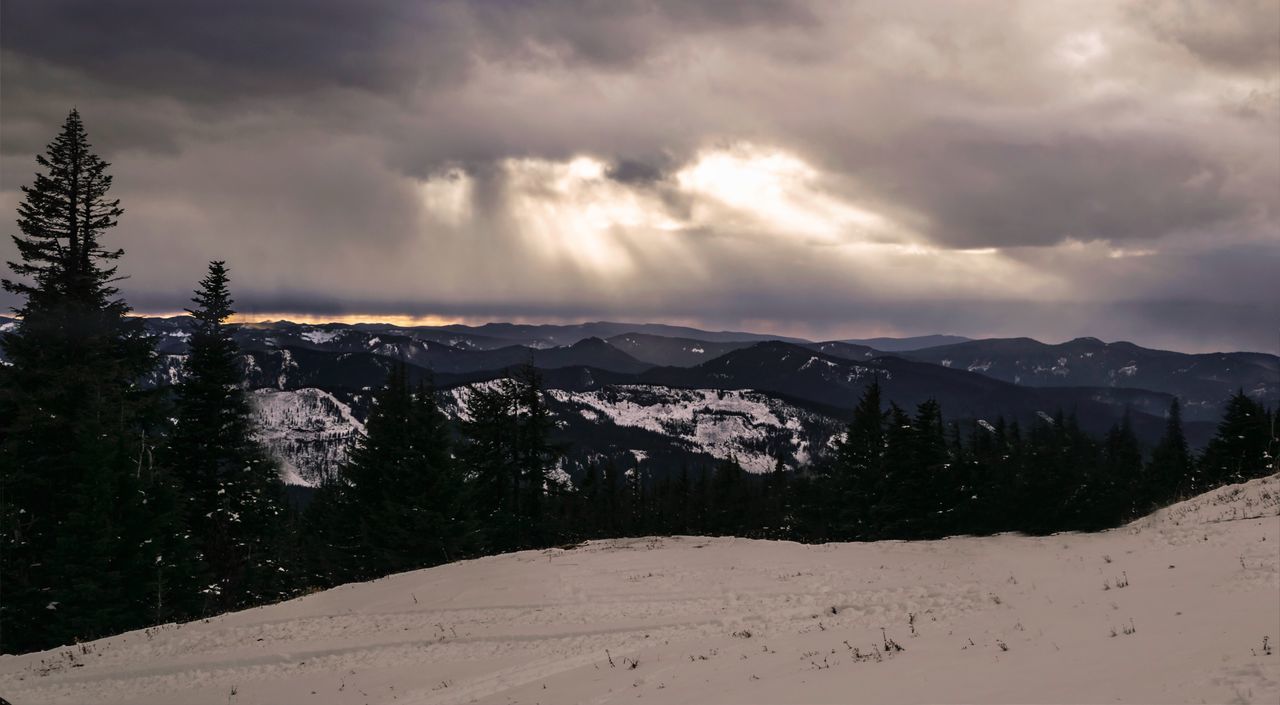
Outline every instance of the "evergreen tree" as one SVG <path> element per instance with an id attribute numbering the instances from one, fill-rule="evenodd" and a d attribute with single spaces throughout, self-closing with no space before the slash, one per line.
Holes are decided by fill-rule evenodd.
<path id="1" fill-rule="evenodd" d="M 924 508 L 921 495 L 924 490 L 925 479 L 917 459 L 917 433 L 905 411 L 895 403 L 890 402 L 885 442 L 883 490 L 870 514 L 877 528 L 875 535 L 885 535 L 896 538 L 910 538 L 918 535 Z"/>
<path id="2" fill-rule="evenodd" d="M 466 503 L 478 524 L 471 548 L 480 553 L 496 553 L 512 549 L 518 542 L 517 500 L 519 492 L 519 478 L 515 463 L 516 426 L 512 383 L 505 378 L 488 385 L 476 385 L 470 388 L 466 401 L 466 415 L 459 424 L 464 441 L 459 454 L 460 469 L 468 479 Z"/>
<path id="3" fill-rule="evenodd" d="M 644 510 L 644 485 L 640 469 L 637 467 L 626 470 L 623 474 L 620 501 L 621 506 L 620 517 L 622 528 L 619 535 L 626 536 L 636 536 L 641 534 L 640 527 Z"/>
<path id="4" fill-rule="evenodd" d="M 793 523 L 791 515 L 790 475 L 781 457 L 775 459 L 775 467 L 766 477 L 764 481 L 761 509 L 762 526 L 765 538 L 783 539 L 788 537 Z"/>
<path id="5" fill-rule="evenodd" d="M 580 507 L 579 520 L 581 524 L 580 533 L 581 538 L 599 538 L 602 534 L 602 515 L 604 514 L 602 481 L 598 463 L 590 461 L 577 484 L 577 495 Z"/>
<path id="6" fill-rule="evenodd" d="M 1275 472 L 1275 459 L 1270 452 L 1275 443 L 1270 415 L 1264 407 L 1239 390 L 1227 402 L 1215 436 L 1206 447 L 1200 463 L 1197 491 L 1202 491 L 1225 484 L 1240 482 Z"/>
<path id="7" fill-rule="evenodd" d="M 744 470 L 733 456 L 716 464 L 711 481 L 712 531 L 717 535 L 742 535 L 746 528 L 748 517 L 747 509 L 748 491 Z"/>
<path id="8" fill-rule="evenodd" d="M 559 486 L 552 478 L 552 473 L 564 450 L 549 441 L 553 423 L 544 402 L 540 376 L 534 368 L 526 366 L 510 377 L 499 380 L 490 385 L 473 387 L 467 402 L 468 418 L 461 425 L 464 441 L 460 458 L 464 472 L 469 478 L 469 505 L 478 512 L 480 552 L 498 552 L 543 545 L 555 537 L 555 530 L 542 514 L 546 497 L 559 491 Z"/>
<path id="9" fill-rule="evenodd" d="M 950 472 L 950 459 L 941 409 L 936 399 L 929 399 L 917 406 L 917 412 L 912 422 L 914 447 L 913 454 L 916 470 L 913 479 L 916 485 L 912 489 L 915 504 L 918 508 L 919 520 L 917 527 L 921 535 L 936 536 L 942 525 L 944 512 L 957 501 L 956 478 Z"/>
<path id="10" fill-rule="evenodd" d="M 516 370 L 509 391 L 512 395 L 515 427 L 515 459 L 518 486 L 517 507 L 522 533 L 521 546 L 544 545 L 552 540 L 557 532 L 544 511 L 548 496 L 558 496 L 562 488 L 553 477 L 557 462 L 563 454 L 563 448 L 551 442 L 550 435 L 554 425 L 550 412 L 545 403 L 541 375 L 533 365 L 524 365 Z"/>
<path id="11" fill-rule="evenodd" d="M 185 502 L 185 519 L 195 541 L 202 569 L 204 603 L 206 610 L 225 611 L 279 596 L 282 588 L 281 542 L 284 519 L 283 490 L 276 462 L 254 436 L 251 402 L 244 388 L 240 352 L 225 322 L 234 314 L 228 284 L 228 271 L 223 261 L 213 261 L 192 300 L 197 306 L 187 310 L 196 320 L 175 402 L 175 421 L 163 457 L 179 480 Z"/>
<path id="12" fill-rule="evenodd" d="M 368 552 L 362 541 L 361 527 L 358 521 L 352 521 L 356 513 L 352 507 L 353 499 L 338 472 L 324 476 L 302 515 L 292 539 L 297 558 L 298 582 L 310 587 L 326 587 L 356 580 L 367 574 L 365 559 Z"/>
<path id="13" fill-rule="evenodd" d="M 852 420 L 837 448 L 833 471 L 835 484 L 832 498 L 840 504 L 830 514 L 835 525 L 836 538 L 861 538 L 867 535 L 869 511 L 879 503 L 885 450 L 885 413 L 882 409 L 881 390 L 877 377 L 866 389 L 854 411 Z"/>
<path id="14" fill-rule="evenodd" d="M 691 532 L 693 491 L 693 487 L 687 462 L 681 466 L 680 473 L 675 482 L 670 499 L 670 507 L 669 511 L 674 533 L 687 534 Z"/>
<path id="15" fill-rule="evenodd" d="M 460 483 L 452 468 L 448 421 L 437 406 L 434 390 L 423 383 L 413 388 L 406 364 L 396 362 L 391 368 L 386 382 L 377 395 L 366 423 L 365 434 L 359 438 L 343 471 L 340 486 L 347 495 L 343 520 L 357 530 L 358 559 L 354 579 L 368 578 L 446 562 L 458 552 L 457 537 L 459 525 L 457 506 Z"/>
<path id="16" fill-rule="evenodd" d="M 149 616 L 150 569 L 142 544 L 152 518 L 142 501 L 149 477 L 143 470 L 155 433 L 148 433 L 146 399 L 136 384 L 154 363 L 152 344 L 114 286 L 121 250 L 104 247 L 103 238 L 124 211 L 108 194 L 112 182 L 107 163 L 92 152 L 80 115 L 73 109 L 45 153 L 36 158 L 39 169 L 18 207 L 17 261 L 7 263 L 16 278 L 3 280 L 3 289 L 22 298 L 16 328 L 0 339 L 9 362 L 0 379 L 0 577 L 5 592 L 0 617 L 0 650 L 11 651 L 51 646 L 139 625 Z"/>
<path id="17" fill-rule="evenodd" d="M 603 492 L 603 506 L 604 516 L 600 526 L 603 534 L 609 536 L 622 536 L 626 528 L 623 520 L 625 513 L 623 491 L 625 480 L 625 474 L 619 467 L 614 459 L 610 458 L 605 463 L 602 476 Z"/>
<path id="18" fill-rule="evenodd" d="M 1186 495 L 1195 484 L 1193 459 L 1182 426 L 1180 401 L 1175 397 L 1170 404 L 1163 436 L 1153 450 L 1145 474 L 1145 493 L 1150 502 L 1158 505 L 1168 503 Z"/>
<path id="19" fill-rule="evenodd" d="M 1086 491 L 1091 497 L 1091 503 L 1076 525 L 1088 529 L 1100 529 L 1134 518 L 1140 504 L 1142 457 L 1139 442 L 1133 430 L 1129 414 L 1126 412 L 1120 423 L 1112 427 L 1104 439 L 1102 462 L 1099 467 L 1085 473 Z"/>

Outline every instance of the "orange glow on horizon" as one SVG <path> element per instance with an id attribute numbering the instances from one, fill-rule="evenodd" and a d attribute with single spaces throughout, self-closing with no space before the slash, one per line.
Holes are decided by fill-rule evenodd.
<path id="1" fill-rule="evenodd" d="M 283 320 L 301 324 L 314 325 L 330 323 L 350 324 L 365 323 L 384 323 L 402 327 L 425 326 L 441 326 L 468 322 L 464 318 L 435 315 L 379 314 L 309 314 L 287 313 L 255 313 L 245 314 L 241 313 L 232 317 L 230 322 L 245 324 Z"/>
<path id="2" fill-rule="evenodd" d="M 467 318 L 435 315 L 379 314 L 309 314 L 290 312 L 252 312 L 235 314 L 229 319 L 229 323 L 242 324 L 251 324 L 280 321 L 309 325 L 319 325 L 331 323 L 346 324 L 371 323 L 383 323 L 402 327 L 425 326 L 439 326 L 468 323 Z M 183 312 L 135 313 L 139 316 L 164 318 L 189 314 Z"/>
<path id="3" fill-rule="evenodd" d="M 402 327 L 458 325 L 479 326 L 489 323 L 507 323 L 521 325 L 577 325 L 603 321 L 636 323 L 631 316 L 616 317 L 510 316 L 506 317 L 391 314 L 311 314 L 288 312 L 236 313 L 228 322 L 236 324 L 249 325 L 283 321 L 305 325 L 344 324 L 387 324 Z M 767 318 L 741 320 L 734 324 L 709 324 L 694 317 L 674 316 L 661 316 L 642 320 L 646 323 L 688 327 L 713 332 L 736 331 L 760 335 L 775 335 L 816 341 L 884 337 L 908 337 L 911 333 L 886 325 L 864 325 L 823 327 L 800 324 L 796 322 Z M 135 312 L 131 315 L 152 318 L 165 318 L 189 314 L 185 312 Z M 976 337 L 991 337 L 985 334 Z"/>

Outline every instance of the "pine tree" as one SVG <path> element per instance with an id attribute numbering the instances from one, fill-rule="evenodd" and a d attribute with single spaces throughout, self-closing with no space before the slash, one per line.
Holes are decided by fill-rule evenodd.
<path id="1" fill-rule="evenodd" d="M 226 263 L 214 260 L 194 295 L 195 308 L 187 309 L 196 321 L 175 402 L 175 423 L 164 452 L 165 463 L 177 476 L 185 503 L 185 518 L 193 536 L 200 561 L 205 610 L 224 611 L 279 596 L 282 587 L 281 542 L 284 520 L 283 489 L 276 462 L 254 436 L 251 402 L 244 389 L 240 352 L 226 323 L 233 314 Z"/>
<path id="2" fill-rule="evenodd" d="M 422 383 L 413 389 L 406 364 L 395 363 L 371 410 L 364 435 L 359 439 L 342 473 L 342 489 L 348 495 L 341 521 L 357 529 L 354 566 L 356 572 L 347 579 L 364 579 L 446 562 L 458 553 L 458 528 L 457 505 L 460 486 L 452 467 L 448 421 L 436 404 L 434 389 Z"/>
<path id="3" fill-rule="evenodd" d="M 941 408 L 937 400 L 929 399 L 917 406 L 917 412 L 912 421 L 914 436 L 915 488 L 915 503 L 919 509 L 919 520 L 917 528 L 921 535 L 936 536 L 942 527 L 943 514 L 948 507 L 953 507 L 957 501 L 956 475 L 952 472 Z"/>
<path id="4" fill-rule="evenodd" d="M 690 533 L 692 509 L 691 505 L 693 488 L 687 463 L 681 465 L 680 473 L 674 483 L 670 497 L 670 505 L 669 514 L 674 533 L 685 534 Z"/>
<path id="5" fill-rule="evenodd" d="M 1111 526 L 1135 517 L 1139 506 L 1139 495 L 1141 491 L 1142 452 L 1127 411 L 1121 422 L 1111 428 L 1104 440 L 1101 466 L 1083 473 L 1090 502 L 1074 525 L 1082 528 L 1095 529 Z"/>
<path id="6" fill-rule="evenodd" d="M 1225 484 L 1238 482 L 1275 472 L 1275 458 L 1270 454 L 1275 445 L 1270 415 L 1264 407 L 1239 390 L 1227 402 L 1215 436 L 1206 447 L 1200 463 L 1199 484 L 1194 490 L 1203 491 Z"/>
<path id="7" fill-rule="evenodd" d="M 464 441 L 459 456 L 461 470 L 468 479 L 466 503 L 479 526 L 470 548 L 479 553 L 496 553 L 513 549 L 519 541 L 517 502 L 519 494 L 519 475 L 515 467 L 516 424 L 512 383 L 505 378 L 486 385 L 475 385 L 470 388 L 466 402 L 466 415 L 459 424 Z"/>
<path id="8" fill-rule="evenodd" d="M 1175 397 L 1170 404 L 1163 436 L 1152 452 L 1151 459 L 1147 466 L 1145 476 L 1145 494 L 1151 504 L 1164 504 L 1186 495 L 1195 484 L 1193 459 L 1182 426 L 1180 401 Z"/>
<path id="9" fill-rule="evenodd" d="M 869 511 L 879 503 L 885 450 L 885 413 L 882 409 L 881 390 L 878 377 L 868 386 L 855 409 L 845 435 L 837 447 L 834 474 L 833 500 L 839 503 L 830 514 L 835 527 L 835 538 L 861 538 L 867 536 Z"/>
<path id="10" fill-rule="evenodd" d="M 557 462 L 563 456 L 563 448 L 551 442 L 550 436 L 554 424 L 545 402 L 541 375 L 533 365 L 524 365 L 515 371 L 510 389 L 516 432 L 515 459 L 518 487 L 517 507 L 521 525 L 521 546 L 540 546 L 552 541 L 557 532 L 546 514 L 545 507 L 548 497 L 559 494 L 561 487 L 553 477 Z"/>
<path id="11" fill-rule="evenodd" d="M 746 528 L 748 491 L 744 470 L 733 456 L 716 464 L 711 481 L 712 525 L 713 532 L 718 535 L 742 535 Z"/>
<path id="12" fill-rule="evenodd" d="M 531 365 L 515 370 L 512 376 L 498 380 L 489 385 L 472 387 L 467 404 L 467 418 L 460 424 L 464 440 L 460 455 L 463 471 L 468 477 L 468 504 L 476 513 L 481 526 L 479 552 L 498 552 L 544 545 L 556 538 L 556 531 L 543 512 L 548 495 L 560 491 L 551 475 L 564 450 L 550 441 L 552 418 L 544 402 L 540 375 Z M 606 489 L 617 479 L 606 473 Z"/>
<path id="13" fill-rule="evenodd" d="M 601 524 L 602 534 L 608 536 L 620 536 L 625 528 L 622 520 L 625 514 L 623 492 L 625 481 L 625 475 L 613 458 L 609 458 L 605 463 L 602 474 L 602 506 L 604 514 Z"/>
<path id="14" fill-rule="evenodd" d="M 298 522 L 297 530 L 291 537 L 296 557 L 297 583 L 313 587 L 325 587 L 358 580 L 364 573 L 364 558 L 367 553 L 362 545 L 359 525 L 350 518 L 356 514 L 350 506 L 351 498 L 338 473 L 331 473 L 324 476 Z"/>
<path id="15" fill-rule="evenodd" d="M 578 490 L 577 494 L 580 504 L 580 534 L 582 538 L 597 538 L 602 536 L 602 515 L 604 515 L 602 482 L 598 463 L 590 461 L 577 484 Z"/>
<path id="16" fill-rule="evenodd" d="M 108 194 L 112 182 L 107 163 L 92 152 L 80 115 L 72 110 L 56 138 L 36 160 L 40 168 L 18 207 L 17 262 L 7 263 L 16 278 L 3 280 L 3 289 L 22 298 L 17 328 L 0 339 L 10 363 L 0 380 L 0 520 L 0 580 L 5 593 L 0 618 L 0 650 L 9 651 L 51 646 L 78 638 L 90 638 L 141 624 L 148 616 L 141 593 L 148 592 L 142 547 L 136 543 L 149 520 L 140 499 L 146 487 L 141 467 L 155 433 L 147 434 L 146 398 L 135 385 L 154 363 L 152 344 L 113 285 L 122 250 L 105 248 L 102 239 L 124 211 Z"/>
<path id="17" fill-rule="evenodd" d="M 909 417 L 897 404 L 891 401 L 885 438 L 884 472 L 883 489 L 870 514 L 879 530 L 889 536 L 896 538 L 913 538 L 919 535 L 921 521 L 925 512 L 922 496 L 924 481 L 922 470 L 917 461 L 918 449 L 918 437 Z"/>
<path id="18" fill-rule="evenodd" d="M 775 459 L 775 467 L 766 477 L 764 481 L 762 503 L 763 514 L 761 517 L 766 538 L 782 539 L 787 537 L 792 525 L 790 498 L 789 473 L 781 457 Z"/>

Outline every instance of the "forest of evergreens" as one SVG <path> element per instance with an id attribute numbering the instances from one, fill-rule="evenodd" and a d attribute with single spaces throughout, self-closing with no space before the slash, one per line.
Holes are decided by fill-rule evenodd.
<path id="1" fill-rule="evenodd" d="M 752 476 L 730 458 L 709 467 L 687 467 L 659 478 L 604 462 L 566 483 L 556 473 L 561 453 L 535 368 L 472 390 L 465 418 L 455 423 L 442 412 L 431 387 L 413 383 L 403 366 L 394 368 L 372 406 L 365 434 L 303 510 L 287 502 L 276 462 L 257 439 L 239 351 L 227 323 L 234 312 L 228 267 L 215 259 L 197 286 L 190 312 L 198 323 L 177 387 L 150 389 L 139 382 L 157 362 L 154 346 L 115 287 L 120 250 L 103 241 L 124 210 L 110 196 L 108 165 L 93 153 L 80 117 L 73 111 L 46 151 L 18 209 L 17 261 L 3 287 L 21 299 L 17 326 L 0 340 L 9 363 L 0 370 L 0 652 L 27 651 L 274 601 L 314 589 L 491 553 L 564 544 L 595 538 L 655 534 L 715 534 L 814 541 L 920 538 L 1013 531 L 1038 533 L 1109 528 L 1184 496 L 1276 471 L 1273 413 L 1240 391 L 1227 402 L 1216 437 L 1195 455 L 1184 438 L 1176 401 L 1162 441 L 1144 449 L 1125 420 L 1099 439 L 1084 432 L 1069 412 L 1025 426 L 1002 420 L 964 432 L 933 402 L 902 410 L 873 383 L 857 403 L 845 436 L 832 453 L 804 468 Z"/>

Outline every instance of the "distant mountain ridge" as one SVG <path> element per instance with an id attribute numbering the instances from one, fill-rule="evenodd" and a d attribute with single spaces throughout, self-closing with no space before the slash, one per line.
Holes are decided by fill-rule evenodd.
<path id="1" fill-rule="evenodd" d="M 524 341 L 545 341 L 550 345 L 567 345 L 587 337 L 607 338 L 628 333 L 644 334 L 675 338 L 690 338 L 708 342 L 721 342 L 782 340 L 790 342 L 810 342 L 798 338 L 768 334 L 728 331 L 711 331 L 681 326 L 646 323 L 622 323 L 601 321 L 567 325 L 491 323 L 475 326 L 456 324 L 441 326 L 440 329 L 457 333 Z"/>
<path id="2" fill-rule="evenodd" d="M 1128 342 L 1106 343 L 1095 338 L 1085 337 L 1058 344 L 1045 344 L 1030 338 L 977 340 L 901 353 L 906 357 L 951 368 L 977 372 L 993 378 L 1031 387 L 1103 387 L 1148 389 L 1178 396 L 1184 402 L 1186 418 L 1207 420 L 1216 419 L 1224 399 L 1239 388 L 1256 399 L 1273 401 L 1280 397 L 1280 359 L 1273 355 L 1247 352 L 1192 354 L 1144 348 Z"/>
<path id="3" fill-rule="evenodd" d="M 847 339 L 840 342 L 866 346 L 887 352 L 899 352 L 966 342 L 973 340 L 964 336 L 935 334 L 929 335 L 906 337 L 879 337 L 863 339 Z"/>
<path id="4" fill-rule="evenodd" d="M 1134 389 L 1177 396 L 1184 402 L 1187 419 L 1216 420 L 1220 404 L 1238 388 L 1260 401 L 1280 399 L 1280 357 L 1262 353 L 1236 352 L 1193 354 L 1144 348 L 1127 342 L 1105 343 L 1095 338 L 1080 338 L 1059 344 L 1045 344 L 1030 338 L 971 340 L 939 346 L 894 352 L 847 341 L 816 342 L 732 332 L 713 333 L 685 327 L 602 322 L 570 325 L 487 324 L 483 326 L 402 327 L 389 324 L 302 324 L 283 322 L 236 325 L 234 336 L 247 353 L 290 348 L 305 356 L 307 351 L 350 354 L 369 354 L 403 361 L 441 375 L 477 376 L 527 363 L 546 370 L 577 367 L 608 373 L 639 374 L 657 368 L 692 368 L 762 343 L 781 343 L 809 349 L 830 357 L 864 364 L 892 356 L 974 373 L 1028 388 L 1062 387 L 1102 389 Z M 183 355 L 193 324 L 189 316 L 144 319 L 162 355 Z M 946 336 L 925 336 L 895 341 L 903 346 Z M 0 330 L 14 326 L 13 319 L 0 316 Z M 684 333 L 678 337 L 654 334 L 652 329 Z M 1117 399 L 1123 395 L 1093 393 L 1095 397 Z M 876 339 L 882 344 L 894 344 L 892 339 Z M 675 371 L 652 374 L 680 376 Z M 751 339 L 725 340 L 740 335 Z M 615 332 L 628 327 L 642 330 Z"/>
<path id="5" fill-rule="evenodd" d="M 1238 388 L 1272 405 L 1280 395 L 1278 358 L 1256 353 L 1187 354 L 1083 338 L 1052 346 L 1027 338 L 974 340 L 896 353 L 849 341 L 818 342 L 642 324 L 642 330 L 617 332 L 630 324 L 594 323 L 571 326 L 493 325 L 472 327 L 404 327 L 387 324 L 301 324 L 282 321 L 234 326 L 234 336 L 242 349 L 246 382 L 255 392 L 264 438 L 285 462 L 291 481 L 312 482 L 341 460 L 365 417 L 373 394 L 398 360 L 409 365 L 412 378 L 432 381 L 456 411 L 469 388 L 505 376 L 512 367 L 530 363 L 540 368 L 557 421 L 557 436 L 571 447 L 570 468 L 610 458 L 622 467 L 670 468 L 707 463 L 731 455 L 755 472 L 779 463 L 792 467 L 821 457 L 847 421 L 853 405 L 873 379 L 881 383 L 885 398 L 909 410 L 926 399 L 938 400 L 948 421 L 959 421 L 968 434 L 999 417 L 1031 424 L 1060 410 L 1074 414 L 1085 429 L 1098 434 L 1127 414 L 1139 436 L 1150 445 L 1163 430 L 1163 417 L 1175 395 L 1184 401 L 1187 436 L 1197 446 L 1211 434 L 1224 400 Z M 181 317 L 144 319 L 160 354 L 160 364 L 146 382 L 151 387 L 177 383 L 194 321 Z M 0 317 L 0 330 L 12 328 L 14 320 Z M 934 336 L 898 341 L 909 346 Z M 749 335 L 756 339 L 728 340 L 734 335 Z M 657 335 L 655 329 L 682 335 Z"/>
<path id="6" fill-rule="evenodd" d="M 751 468 L 771 468 L 779 459 L 789 466 L 820 456 L 847 419 L 851 409 L 868 384 L 879 380 L 886 398 L 910 410 L 927 399 L 939 400 L 948 419 L 962 422 L 966 428 L 1000 417 L 1029 424 L 1063 409 L 1075 415 L 1084 429 L 1100 434 L 1127 414 L 1139 437 L 1152 444 L 1163 430 L 1163 413 L 1173 397 L 1155 391 L 1102 388 L 1031 388 L 993 379 L 980 374 L 891 356 L 858 362 L 790 343 L 766 341 L 735 350 L 693 367 L 652 367 L 639 372 L 618 372 L 581 365 L 543 369 L 544 384 L 556 401 L 558 438 L 574 449 L 569 459 L 576 464 L 609 457 L 623 465 L 659 462 L 666 469 L 710 461 L 713 452 L 731 453 Z M 349 417 L 363 420 L 373 393 L 396 360 L 372 352 L 340 353 L 285 347 L 246 352 L 246 380 L 272 402 L 271 424 L 264 431 L 301 477 L 309 477 L 306 466 L 312 459 L 334 457 L 339 451 L 331 448 L 351 435 Z M 436 372 L 411 364 L 411 378 L 433 380 L 442 393 L 451 393 L 507 375 L 505 368 L 452 374 Z M 636 412 L 608 405 L 646 406 L 648 415 L 674 419 L 681 404 L 699 405 L 682 411 L 690 421 L 666 425 L 660 421 L 627 422 Z M 706 400 L 756 394 L 750 419 Z M 1203 441 L 1213 429 L 1209 422 L 1187 422 L 1187 435 L 1195 445 Z M 326 418 L 300 423 L 297 409 L 322 410 Z M 744 446 L 725 435 L 739 432 L 756 440 Z M 290 393 L 312 397 L 291 400 Z"/>

